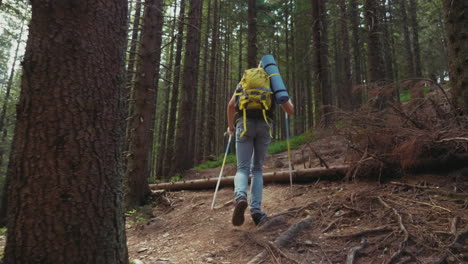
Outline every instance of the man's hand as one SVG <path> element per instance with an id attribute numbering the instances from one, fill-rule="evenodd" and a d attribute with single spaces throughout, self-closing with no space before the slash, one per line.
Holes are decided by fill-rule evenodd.
<path id="1" fill-rule="evenodd" d="M 233 127 L 229 127 L 228 125 L 227 132 L 226 130 L 225 135 L 231 136 L 235 134 L 235 129 Z"/>

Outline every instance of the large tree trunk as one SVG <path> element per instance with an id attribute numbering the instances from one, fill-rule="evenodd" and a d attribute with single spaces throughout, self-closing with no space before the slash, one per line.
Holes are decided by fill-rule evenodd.
<path id="1" fill-rule="evenodd" d="M 188 24 L 187 39 L 185 49 L 184 68 L 182 80 L 182 84 L 181 103 L 179 109 L 179 122 L 177 127 L 175 149 L 177 158 L 175 160 L 175 167 L 177 171 L 182 171 L 190 168 L 193 164 L 193 159 L 190 155 L 191 151 L 187 151 L 187 144 L 190 138 L 191 132 L 193 128 L 192 124 L 193 120 L 191 120 L 195 95 L 198 85 L 198 72 L 200 52 L 200 36 L 201 18 L 203 2 L 202 0 L 190 0 L 190 6 Z"/>
<path id="2" fill-rule="evenodd" d="M 127 34 L 127 2 L 122 0 L 112 1 L 32 1 L 32 17 L 23 65 L 22 89 L 17 109 L 17 119 L 9 168 L 7 239 L 4 262 L 9 264 L 36 263 L 68 263 L 72 264 L 93 263 L 128 263 L 122 200 L 122 161 L 123 131 L 120 116 L 120 93 L 125 80 L 124 56 Z"/>
<path id="3" fill-rule="evenodd" d="M 326 17 L 325 0 L 312 0 L 312 7 L 313 29 L 313 44 L 314 48 L 313 61 L 313 68 L 315 84 L 314 83 L 315 95 L 316 117 L 315 124 L 318 124 L 320 119 L 323 119 L 323 124 L 326 126 L 330 125 L 332 121 L 331 113 L 332 97 L 332 93 L 329 78 L 328 50 Z"/>
<path id="4" fill-rule="evenodd" d="M 466 1 L 443 0 L 445 21 L 445 25 L 448 42 L 449 72 L 452 89 L 453 104 L 458 108 L 466 115 L 468 115 L 468 69 L 466 60 L 468 56 L 468 40 L 467 36 L 468 22 L 468 17 Z"/>
<path id="5" fill-rule="evenodd" d="M 153 141 L 153 133 L 156 104 L 156 97 L 158 86 L 160 59 L 161 55 L 160 50 L 162 39 L 162 26 L 163 22 L 162 11 L 163 0 L 146 0 L 145 5 L 145 13 L 143 19 L 143 25 L 137 70 L 135 85 L 133 96 L 135 102 L 134 109 L 130 119 L 129 152 L 127 174 L 127 190 L 125 200 L 127 209 L 128 208 L 145 204 L 150 191 L 148 184 L 149 172 L 149 156 Z"/>
<path id="6" fill-rule="evenodd" d="M 380 22 L 381 20 L 379 16 L 379 1 L 373 0 L 365 0 L 364 7 L 365 10 L 366 26 L 368 29 L 368 45 L 367 49 L 368 69 L 368 82 L 372 83 L 384 80 L 385 76 L 384 69 L 384 63 L 381 55 L 382 53 L 382 47 L 380 41 L 380 36 L 382 33 Z"/>
<path id="7" fill-rule="evenodd" d="M 248 68 L 252 68 L 257 67 L 258 63 L 257 58 L 257 45 L 256 41 L 257 33 L 257 15 L 256 0 L 248 0 L 248 44 L 247 63 Z"/>

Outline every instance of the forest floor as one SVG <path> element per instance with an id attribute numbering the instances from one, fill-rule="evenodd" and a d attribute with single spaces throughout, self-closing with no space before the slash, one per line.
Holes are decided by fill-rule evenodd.
<path id="1" fill-rule="evenodd" d="M 411 174 L 381 182 L 374 180 L 362 180 L 357 177 L 348 181 L 330 181 L 323 179 L 305 184 L 294 184 L 291 190 L 289 185 L 267 184 L 264 189 L 263 207 L 270 219 L 259 227 L 255 226 L 246 209 L 245 216 L 246 220 L 242 226 L 236 227 L 231 224 L 233 191 L 231 186 L 220 189 L 217 196 L 215 210 L 210 209 L 214 190 L 157 192 L 152 206 L 127 217 L 127 235 L 130 258 L 139 263 L 151 264 L 160 263 L 354 263 L 468 263 L 468 248 L 466 242 L 468 234 L 468 168 L 441 174 Z M 337 138 L 314 143 L 314 150 L 331 166 L 345 164 L 346 144 Z M 319 167 L 319 162 L 305 146 L 294 151 L 292 155 L 295 169 L 307 167 Z M 267 156 L 264 172 L 287 170 L 287 153 Z M 219 168 L 200 171 L 191 171 L 186 175 L 186 179 L 210 177 L 218 177 Z M 229 164 L 224 175 L 234 175 L 236 169 Z"/>

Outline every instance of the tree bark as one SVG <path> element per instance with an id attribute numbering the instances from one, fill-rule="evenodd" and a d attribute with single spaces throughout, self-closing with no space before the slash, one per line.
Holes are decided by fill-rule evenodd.
<path id="1" fill-rule="evenodd" d="M 198 83 L 198 72 L 200 52 L 200 41 L 201 13 L 203 4 L 203 0 L 190 0 L 190 5 L 186 46 L 185 49 L 184 68 L 182 80 L 182 90 L 179 111 L 179 122 L 177 127 L 175 149 L 177 157 L 174 162 L 176 171 L 183 171 L 193 166 L 193 157 L 190 156 L 191 151 L 187 151 L 187 144 L 190 138 L 191 132 L 193 128 L 191 119 L 194 108 L 195 92 L 197 91 Z"/>
<path id="2" fill-rule="evenodd" d="M 72 264 L 93 263 L 128 263 L 122 199 L 122 161 L 123 131 L 120 118 L 120 94 L 125 78 L 124 56 L 127 34 L 127 1 L 97 1 L 84 0 L 80 1 L 32 1 L 32 17 L 23 65 L 22 87 L 17 108 L 17 119 L 9 168 L 7 238 L 4 261 L 9 264 L 36 263 L 68 263 Z"/>
<path id="3" fill-rule="evenodd" d="M 150 153 L 153 141 L 153 133 L 156 104 L 156 98 L 158 87 L 160 59 L 161 56 L 160 49 L 162 41 L 162 34 L 163 16 L 162 12 L 163 0 L 146 0 L 139 56 L 135 86 L 133 93 L 133 97 L 135 101 L 134 112 L 131 116 L 130 120 L 129 151 L 127 173 L 127 190 L 125 200 L 127 209 L 137 206 L 145 204 L 150 191 L 148 184 L 148 180 L 150 173 L 149 167 Z"/>
<path id="4" fill-rule="evenodd" d="M 453 103 L 464 115 L 468 115 L 468 68 L 466 65 L 466 60 L 468 56 L 468 18 L 467 7 L 465 1 L 443 0 L 444 13 L 445 19 L 445 25 L 448 43 L 449 70 L 450 80 L 452 88 L 452 97 Z"/>
<path id="5" fill-rule="evenodd" d="M 257 15 L 256 0 L 248 0 L 248 50 L 247 57 L 248 68 L 254 68 L 258 66 L 257 53 L 257 42 L 256 38 L 257 36 Z"/>
<path id="6" fill-rule="evenodd" d="M 365 0 L 364 4 L 366 23 L 368 30 L 368 46 L 367 50 L 368 70 L 368 79 L 369 83 L 372 83 L 384 80 L 385 76 L 383 59 L 381 55 L 382 53 L 382 47 L 380 41 L 380 36 L 382 33 L 382 31 L 380 23 L 381 19 L 379 16 L 379 1 L 373 0 Z"/>

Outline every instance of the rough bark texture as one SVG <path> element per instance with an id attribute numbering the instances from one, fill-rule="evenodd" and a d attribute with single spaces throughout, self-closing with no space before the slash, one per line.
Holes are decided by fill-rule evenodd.
<path id="1" fill-rule="evenodd" d="M 365 0 L 364 7 L 365 10 L 366 26 L 368 30 L 368 45 L 367 49 L 368 69 L 368 81 L 371 83 L 381 81 L 385 78 L 384 67 L 384 63 L 381 55 L 382 53 L 382 49 L 380 41 L 380 36 L 382 33 L 380 22 L 381 20 L 379 17 L 379 1 L 371 0 Z"/>
<path id="2" fill-rule="evenodd" d="M 466 115 L 468 115 L 468 37 L 468 6 L 466 6 L 466 1 L 443 0 L 445 21 L 445 25 L 448 43 L 449 68 L 449 72 L 452 89 L 453 103 L 459 109 Z"/>
<path id="3" fill-rule="evenodd" d="M 4 262 L 9 264 L 32 263 L 68 263 L 72 264 L 95 263 L 128 263 L 122 201 L 122 162 L 121 151 L 124 132 L 121 127 L 119 94 L 125 78 L 124 52 L 127 35 L 127 2 L 122 0 L 112 1 L 32 1 L 32 17 L 23 65 L 24 68 L 11 159 L 8 170 L 10 181 L 8 192 L 9 201 L 7 225 L 8 229 Z"/>
<path id="4" fill-rule="evenodd" d="M 153 141 L 154 116 L 156 107 L 156 97 L 158 85 L 160 59 L 161 55 L 160 50 L 162 39 L 162 26 L 163 22 L 162 11 L 163 0 L 146 0 L 141 40 L 141 44 L 139 50 L 139 59 L 137 67 L 137 72 L 134 90 L 134 113 L 132 113 L 130 120 L 129 150 L 127 174 L 127 187 L 125 200 L 127 208 L 141 205 L 145 203 L 150 191 L 148 184 L 150 153 Z"/>
<path id="5" fill-rule="evenodd" d="M 257 15 L 256 0 L 248 0 L 248 44 L 247 63 L 248 68 L 252 68 L 257 67 L 258 63 L 257 58 L 257 46 L 256 42 L 257 30 Z"/>
<path id="6" fill-rule="evenodd" d="M 331 111 L 330 107 L 332 104 L 332 93 L 329 78 L 328 51 L 327 35 L 326 14 L 325 4 L 324 0 L 312 0 L 312 7 L 313 29 L 313 44 L 314 48 L 313 61 L 313 71 L 315 84 L 314 85 L 315 97 L 316 113 L 315 124 L 318 124 L 322 118 L 325 126 L 330 125 L 332 119 L 330 115 Z"/>
<path id="7" fill-rule="evenodd" d="M 193 110 L 193 106 L 195 98 L 195 92 L 197 91 L 199 59 L 200 55 L 200 43 L 201 13 L 203 4 L 203 0 L 190 0 L 190 6 L 188 22 L 187 39 L 185 48 L 184 71 L 183 70 L 181 101 L 179 109 L 179 122 L 177 128 L 175 154 L 177 157 L 175 160 L 175 167 L 177 171 L 185 170 L 189 168 L 193 165 L 193 159 L 190 155 L 191 151 L 187 151 L 187 144 L 189 140 L 191 132 L 193 128 L 192 124 L 193 120 L 191 119 Z"/>

